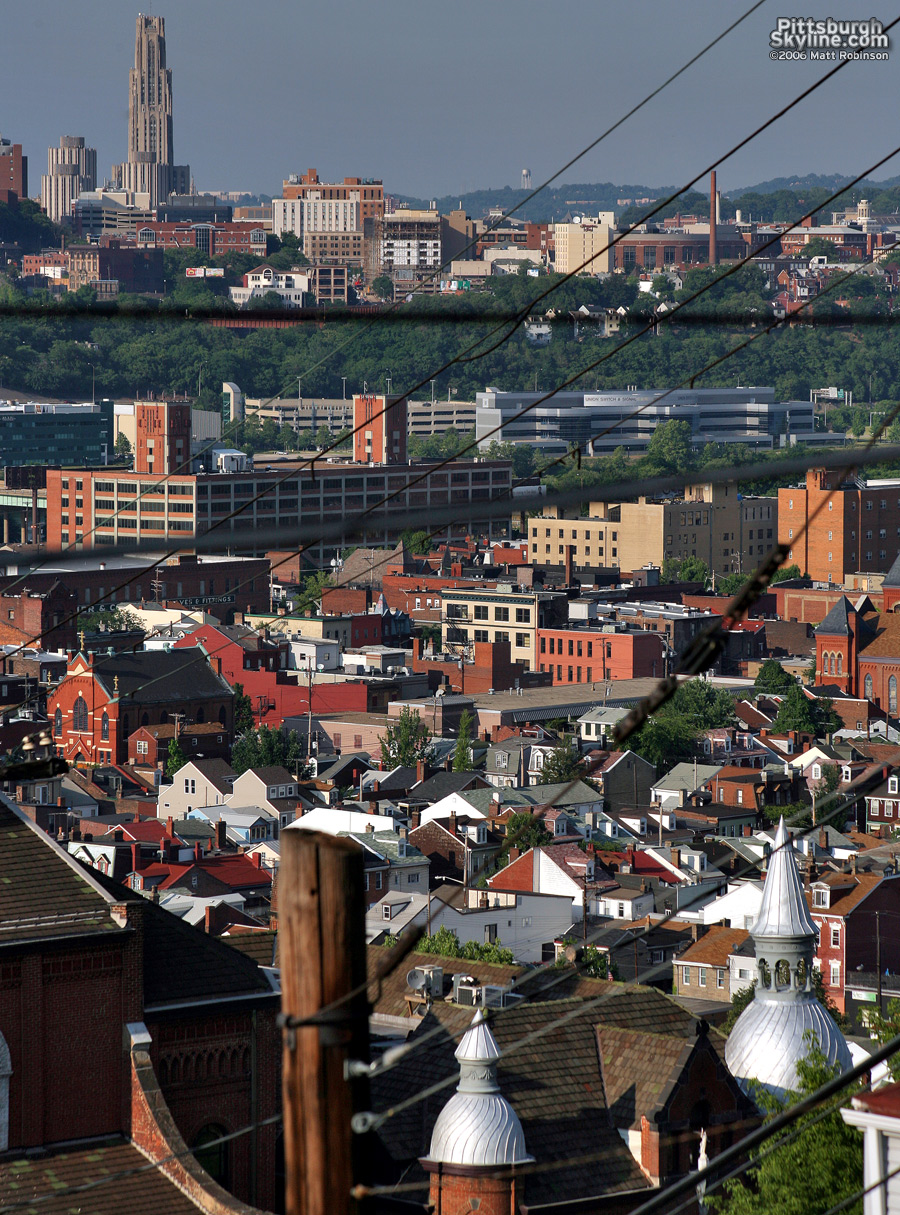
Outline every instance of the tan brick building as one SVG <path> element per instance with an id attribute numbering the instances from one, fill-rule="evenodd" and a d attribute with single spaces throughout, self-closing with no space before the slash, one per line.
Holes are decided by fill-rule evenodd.
<path id="1" fill-rule="evenodd" d="M 544 516 L 529 520 L 529 553 L 533 565 L 564 565 L 568 545 L 574 549 L 573 560 L 576 568 L 615 568 L 632 571 L 649 564 L 661 566 L 666 559 L 680 560 L 692 556 L 703 560 L 716 575 L 751 571 L 774 544 L 777 533 L 778 503 L 774 497 L 744 498 L 731 486 L 687 485 L 683 498 L 674 500 L 652 500 L 640 497 L 637 502 L 590 502 L 587 517 L 563 518 L 551 507 Z"/>
<path id="2" fill-rule="evenodd" d="M 788 563 L 799 565 L 801 571 L 816 581 L 841 584 L 857 572 L 887 571 L 900 552 L 900 479 L 862 481 L 856 478 L 842 480 L 839 472 L 813 468 L 808 471 L 805 486 L 778 489 L 779 539 L 789 547 Z M 821 513 L 809 522 L 821 505 Z"/>

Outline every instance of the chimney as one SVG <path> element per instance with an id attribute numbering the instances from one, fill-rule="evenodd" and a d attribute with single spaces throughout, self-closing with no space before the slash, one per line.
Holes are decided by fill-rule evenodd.
<path id="1" fill-rule="evenodd" d="M 375 830 L 374 824 L 369 823 L 365 825 L 365 833 L 370 834 L 374 834 Z"/>
<path id="2" fill-rule="evenodd" d="M 377 795 L 380 791 L 380 781 L 375 780 L 372 785 L 372 790 L 373 794 Z"/>
<path id="3" fill-rule="evenodd" d="M 455 810 L 450 812 L 448 824 L 448 830 L 451 835 L 456 836 L 457 834 L 457 818 Z"/>
<path id="4" fill-rule="evenodd" d="M 136 842 L 131 843 L 132 865 L 132 872 L 137 872 L 140 868 L 140 845 Z"/>
<path id="5" fill-rule="evenodd" d="M 256 868 L 261 869 L 262 867 L 262 854 L 259 852 L 255 852 L 250 854 L 250 858 L 252 863 L 254 864 Z"/>
<path id="6" fill-rule="evenodd" d="M 167 816 L 166 823 L 166 829 L 165 833 L 167 837 L 172 838 L 174 837 L 173 816 L 169 815 L 171 816 Z"/>
<path id="7" fill-rule="evenodd" d="M 194 856 L 195 860 L 200 861 L 203 855 L 201 842 L 200 844 L 199 840 L 194 847 Z"/>
<path id="8" fill-rule="evenodd" d="M 219 850 L 223 850 L 227 847 L 226 828 L 226 823 L 220 819 L 215 823 L 215 847 Z"/>
<path id="9" fill-rule="evenodd" d="M 573 581 L 574 555 L 574 546 L 568 544 L 565 548 L 564 567 L 564 577 L 566 586 L 571 588 Z"/>
<path id="10" fill-rule="evenodd" d="M 674 848 L 671 851 L 671 860 L 673 865 L 677 868 L 681 868 L 681 858 L 680 849 Z"/>
<path id="11" fill-rule="evenodd" d="M 408 831 L 406 827 L 401 827 L 399 830 L 399 837 L 403 842 L 407 841 L 408 837 Z"/>
<path id="12" fill-rule="evenodd" d="M 508 861 L 510 865 L 521 855 L 519 847 L 513 847 L 509 849 L 508 856 Z"/>
<path id="13" fill-rule="evenodd" d="M 421 819 L 421 810 L 417 808 L 411 811 L 411 829 L 414 831 L 419 828 Z"/>
<path id="14" fill-rule="evenodd" d="M 416 761 L 416 783 L 422 783 L 425 779 L 425 762 L 422 758 Z"/>
<path id="15" fill-rule="evenodd" d="M 368 803 L 368 807 L 367 812 L 371 815 L 376 815 L 378 812 L 378 803 L 371 799 Z"/>
<path id="16" fill-rule="evenodd" d="M 717 239 L 716 226 L 717 201 L 716 174 L 715 169 L 711 172 L 710 185 L 710 217 L 709 240 L 709 265 L 714 267 L 717 263 L 717 250 L 716 243 Z"/>
<path id="17" fill-rule="evenodd" d="M 626 861 L 629 865 L 633 865 L 635 856 L 635 850 L 633 845 L 629 844 L 626 849 Z"/>
<path id="18" fill-rule="evenodd" d="M 745 824 L 742 829 L 742 833 L 744 837 L 748 837 L 752 835 L 752 828 L 750 824 Z"/>
<path id="19" fill-rule="evenodd" d="M 823 850 L 827 850 L 827 833 L 824 827 L 821 827 L 819 834 L 819 847 Z"/>
<path id="20" fill-rule="evenodd" d="M 124 838 L 124 834 L 121 828 L 116 828 L 114 831 L 114 840 L 117 844 L 123 842 Z"/>
<path id="21" fill-rule="evenodd" d="M 856 877 L 857 874 L 857 854 L 853 853 L 851 857 L 851 874 Z"/>

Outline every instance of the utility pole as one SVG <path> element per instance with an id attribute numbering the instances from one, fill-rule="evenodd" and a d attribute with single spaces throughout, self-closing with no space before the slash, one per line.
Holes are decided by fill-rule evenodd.
<path id="1" fill-rule="evenodd" d="M 283 836 L 279 882 L 279 921 L 282 963 L 283 1093 L 287 1215 L 349 1215 L 356 1209 L 349 1192 L 355 1180 L 361 1180 L 360 1139 L 351 1132 L 351 1116 L 366 1105 L 366 1079 L 345 1080 L 345 1062 L 368 1060 L 368 1037 L 362 850 L 352 841 L 311 831 L 292 831 Z"/>

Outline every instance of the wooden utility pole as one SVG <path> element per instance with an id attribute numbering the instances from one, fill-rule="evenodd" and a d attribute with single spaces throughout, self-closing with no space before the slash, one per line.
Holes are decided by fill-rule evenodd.
<path id="1" fill-rule="evenodd" d="M 350 1215 L 356 1207 L 349 1194 L 354 1181 L 368 1181 L 358 1171 L 360 1139 L 351 1132 L 351 1116 L 367 1104 L 367 1081 L 345 1079 L 344 1061 L 368 1059 L 368 1007 L 366 985 L 362 851 L 354 841 L 298 829 L 282 833 L 278 890 L 282 995 L 284 1128 L 287 1215 Z"/>

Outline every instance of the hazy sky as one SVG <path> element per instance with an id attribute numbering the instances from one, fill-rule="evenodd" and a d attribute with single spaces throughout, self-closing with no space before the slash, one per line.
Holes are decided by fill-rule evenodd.
<path id="1" fill-rule="evenodd" d="M 748 3 L 580 0 L 416 0 L 330 0 L 318 4 L 275 0 L 183 0 L 170 6 L 163 1 L 148 10 L 166 17 L 168 65 L 173 73 L 176 160 L 191 165 L 198 190 L 235 189 L 276 194 L 283 176 L 315 166 L 326 181 L 349 175 L 382 177 L 387 191 L 425 196 L 518 184 L 524 166 L 538 184 L 745 10 Z M 126 153 L 128 69 L 132 66 L 136 10 L 120 0 L 3 0 L 0 133 L 23 144 L 29 157 L 30 193 L 38 194 L 48 146 L 64 134 L 83 135 L 98 151 L 98 173 L 102 180 Z M 608 181 L 655 186 L 684 182 L 833 65 L 770 61 L 768 39 L 778 17 L 894 18 L 857 0 L 821 11 L 768 2 L 660 97 L 564 176 L 570 182 Z M 896 144 L 900 25 L 889 62 L 853 62 L 785 119 L 718 170 L 723 190 L 793 173 L 858 173 Z M 900 173 L 900 157 L 877 173 L 879 179 Z"/>

